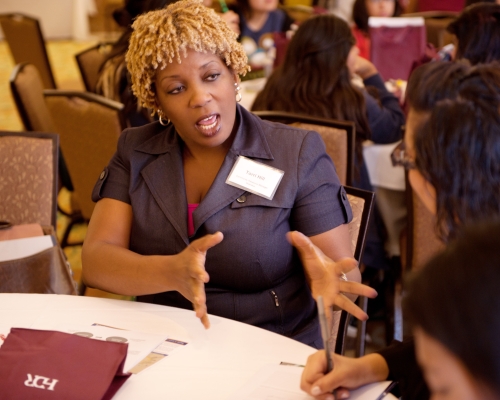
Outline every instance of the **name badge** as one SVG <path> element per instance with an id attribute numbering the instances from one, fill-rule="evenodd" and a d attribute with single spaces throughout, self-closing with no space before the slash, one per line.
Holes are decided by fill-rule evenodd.
<path id="1" fill-rule="evenodd" d="M 243 156 L 239 156 L 230 173 L 226 181 L 226 184 L 242 189 L 270 200 L 272 200 L 282 178 L 285 172 L 283 171 L 258 162 L 254 161 Z"/>

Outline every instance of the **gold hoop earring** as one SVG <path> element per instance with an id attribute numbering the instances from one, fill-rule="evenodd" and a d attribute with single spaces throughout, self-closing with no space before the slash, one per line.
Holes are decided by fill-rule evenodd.
<path id="1" fill-rule="evenodd" d="M 163 126 L 168 126 L 170 123 L 171 122 L 168 118 L 166 124 L 162 119 L 162 113 L 163 113 L 159 108 L 157 111 L 159 119 L 160 124 Z"/>

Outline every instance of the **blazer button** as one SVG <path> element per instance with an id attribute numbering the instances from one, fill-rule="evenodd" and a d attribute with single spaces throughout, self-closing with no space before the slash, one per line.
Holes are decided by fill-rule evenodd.
<path id="1" fill-rule="evenodd" d="M 105 175 L 105 171 L 102 171 L 99 178 L 100 178 L 100 180 L 104 179 Z"/>
<path id="2" fill-rule="evenodd" d="M 243 195 L 241 196 L 235 200 L 239 203 L 244 203 L 246 201 L 246 197 L 247 196 Z"/>

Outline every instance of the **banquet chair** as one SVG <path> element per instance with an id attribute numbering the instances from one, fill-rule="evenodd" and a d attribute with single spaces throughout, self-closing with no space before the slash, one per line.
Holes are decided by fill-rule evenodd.
<path id="1" fill-rule="evenodd" d="M 42 79 L 36 66 L 28 63 L 18 63 L 15 67 L 10 76 L 10 89 L 19 115 L 26 131 L 31 131 L 54 132 L 54 124 L 44 100 L 43 93 L 44 88 Z"/>
<path id="2" fill-rule="evenodd" d="M 0 25 L 4 34 L 5 39 L 8 45 L 13 58 L 16 64 L 23 63 L 33 64 L 39 72 L 43 83 L 43 88 L 56 88 L 56 85 L 46 48 L 43 34 L 39 23 L 37 19 L 17 13 L 11 14 L 0 14 Z"/>
<path id="3" fill-rule="evenodd" d="M 325 144 L 327 153 L 331 158 L 334 164 L 341 183 L 344 185 L 351 185 L 353 181 L 354 161 L 355 131 L 355 126 L 353 122 L 315 117 L 292 113 L 275 111 L 255 111 L 253 113 L 263 119 L 295 126 L 296 127 L 308 130 L 314 130 L 320 134 Z"/>
<path id="4" fill-rule="evenodd" d="M 351 250 L 356 260 L 361 260 L 364 249 L 369 218 L 373 209 L 375 196 L 374 192 L 368 191 L 348 186 L 344 186 L 348 200 L 351 206 L 353 217 L 351 221 L 348 225 L 351 242 Z M 340 311 L 336 311 L 338 317 L 334 317 L 334 322 L 330 339 L 330 348 L 334 348 L 336 354 L 344 354 L 345 350 L 345 339 L 350 319 L 350 315 L 344 310 Z M 358 321 L 358 331 L 356 341 L 356 352 L 364 351 L 364 344 L 366 333 L 366 321 Z M 366 312 L 367 304 L 367 299 L 364 297 L 358 297 L 358 303 L 362 309 Z"/>
<path id="5" fill-rule="evenodd" d="M 27 224 L 36 223 L 46 226 L 56 227 L 57 179 L 59 138 L 57 134 L 36 132 L 12 132 L 0 131 L 0 220 L 6 220 L 13 224 Z"/>
<path id="6" fill-rule="evenodd" d="M 72 180 L 77 201 L 84 221 L 89 221 L 95 205 L 90 197 L 96 181 L 116 150 L 119 136 L 125 125 L 122 112 L 124 105 L 119 103 L 89 92 L 67 91 L 46 89 L 43 93 L 48 108 L 55 125 L 55 130 L 60 136 L 61 148 L 66 158 L 67 166 Z M 68 238 L 63 238 L 63 243 Z"/>
<path id="7" fill-rule="evenodd" d="M 43 83 L 37 69 L 34 65 L 26 63 L 21 63 L 16 65 L 10 77 L 10 88 L 17 110 L 26 131 L 56 132 L 55 125 L 44 99 L 43 92 Z M 78 223 L 84 222 L 75 197 L 71 195 L 71 212 L 67 212 L 60 207 L 58 208 L 61 213 L 70 219 L 70 221 L 65 230 L 62 236 L 64 239 L 61 243 L 62 247 L 81 244 L 80 242 L 75 242 L 69 243 L 67 239 L 73 226 Z M 59 166 L 58 170 L 61 185 L 66 187 L 72 193 L 73 189 L 71 179 L 68 172 L 65 161 L 58 145 L 59 159 Z"/>
<path id="8" fill-rule="evenodd" d="M 406 192 L 407 218 L 407 225 L 401 236 L 401 272 L 397 278 L 395 283 L 393 304 L 394 334 L 394 339 L 401 340 L 406 332 L 402 310 L 401 303 L 404 292 L 403 279 L 409 272 L 421 269 L 432 257 L 445 248 L 444 244 L 438 237 L 435 228 L 435 217 L 426 207 L 411 187 L 408 181 L 408 174 L 406 174 L 406 187 L 408 188 Z"/>
<path id="9" fill-rule="evenodd" d="M 99 43 L 76 54 L 75 57 L 85 88 L 86 91 L 94 93 L 96 92 L 96 87 L 99 76 L 99 70 L 104 61 L 111 50 L 112 43 L 108 42 Z"/>
<path id="10" fill-rule="evenodd" d="M 3 239 L 37 236 L 32 234 L 34 227 L 25 224 L 36 224 L 41 225 L 44 235 L 50 235 L 55 242 L 57 191 L 57 183 L 59 136 L 53 133 L 29 132 L 14 132 L 0 131 L 0 219 L 11 223 L 14 227 L 3 232 Z M 76 286 L 72 276 L 72 271 L 60 246 L 53 242 L 53 246 L 27 257 L 2 260 L 0 264 L 0 293 L 41 293 L 76 294 Z"/>

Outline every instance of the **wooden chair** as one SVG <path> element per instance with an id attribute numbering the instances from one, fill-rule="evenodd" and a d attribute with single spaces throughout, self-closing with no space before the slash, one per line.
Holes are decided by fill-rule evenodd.
<path id="1" fill-rule="evenodd" d="M 56 227 L 57 181 L 59 138 L 57 134 L 51 133 L 29 132 L 12 132 L 0 131 L 0 220 L 6 220 L 14 224 L 21 224 L 38 223 L 45 226 Z"/>
<path id="2" fill-rule="evenodd" d="M 89 92 L 95 93 L 99 75 L 99 70 L 111 49 L 112 43 L 110 42 L 106 42 L 104 43 L 100 43 L 82 51 L 76 54 L 75 57 L 85 88 Z"/>
<path id="3" fill-rule="evenodd" d="M 119 136 L 125 126 L 122 113 L 123 104 L 113 101 L 92 93 L 86 92 L 51 90 L 45 90 L 43 94 L 48 108 L 54 122 L 56 131 L 60 136 L 61 147 L 67 162 L 67 166 L 73 182 L 74 190 L 83 219 L 87 222 L 91 217 L 94 206 L 91 195 L 94 186 L 100 174 L 109 161 L 116 150 Z"/>
<path id="4" fill-rule="evenodd" d="M 46 49 L 44 37 L 39 23 L 37 19 L 18 13 L 12 14 L 0 14 L 0 25 L 14 60 L 15 64 L 24 63 L 33 64 L 39 72 L 43 83 L 43 88 L 57 88 Z"/>
<path id="5" fill-rule="evenodd" d="M 301 128 L 318 132 L 322 137 L 326 147 L 326 151 L 330 156 L 334 164 L 341 183 L 344 185 L 351 185 L 353 181 L 354 161 L 355 131 L 355 126 L 353 122 L 347 121 L 341 121 L 285 112 L 269 111 L 255 111 L 254 114 L 265 120 L 283 123 Z"/>

